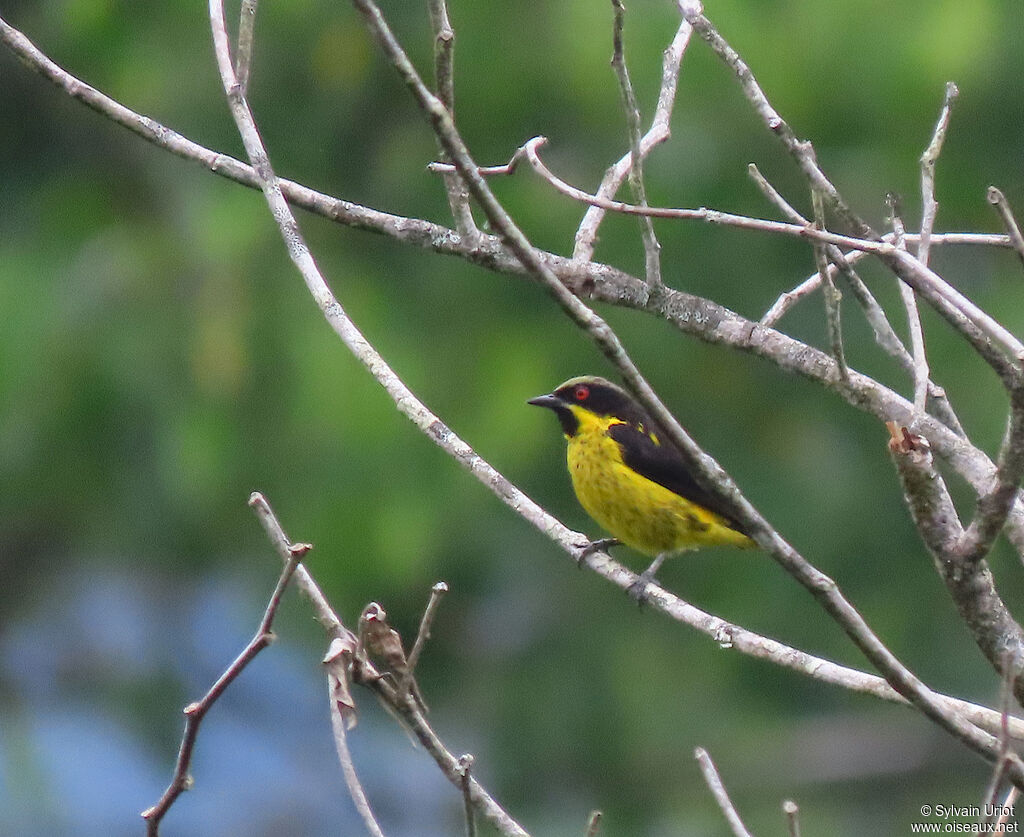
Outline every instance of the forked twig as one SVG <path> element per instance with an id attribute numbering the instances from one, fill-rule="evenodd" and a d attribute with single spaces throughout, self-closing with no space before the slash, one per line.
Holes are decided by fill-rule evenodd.
<path id="1" fill-rule="evenodd" d="M 640 157 L 646 157 L 654 147 L 668 139 L 670 135 L 670 121 L 675 102 L 681 65 L 693 29 L 686 21 L 682 20 L 672 41 L 663 54 L 662 81 L 658 100 L 650 127 L 639 142 Z M 583 261 L 592 261 L 598 229 L 606 214 L 606 209 L 592 205 L 586 211 L 575 236 L 573 258 Z M 631 149 L 607 170 L 596 194 L 605 198 L 613 197 L 629 173 L 634 155 Z"/>
<path id="2" fill-rule="evenodd" d="M 935 197 L 935 167 L 946 136 L 953 106 L 959 93 L 956 83 L 948 82 L 946 86 L 942 108 L 931 140 L 920 157 L 922 202 L 921 237 L 917 252 L 918 259 L 924 264 L 928 264 L 930 249 L 930 242 L 938 207 Z"/>
<path id="3" fill-rule="evenodd" d="M 455 112 L 454 59 L 455 32 L 449 18 L 446 0 L 427 0 L 434 37 L 434 57 L 435 81 L 439 97 L 454 119 Z M 480 236 L 473 217 L 467 188 L 456 172 L 444 174 L 446 190 L 456 228 L 462 236 L 474 241 Z"/>
<path id="4" fill-rule="evenodd" d="M 641 148 L 641 120 L 637 101 L 625 57 L 623 38 L 625 8 L 621 0 L 611 0 L 614 12 L 613 37 L 613 55 L 611 63 L 619 83 L 628 130 L 630 151 L 629 179 L 634 200 L 640 207 L 648 205 L 643 173 L 643 156 Z M 652 287 L 661 286 L 660 245 L 655 234 L 652 218 L 640 215 L 639 220 L 645 255 L 645 273 L 648 284 Z"/>
<path id="5" fill-rule="evenodd" d="M 156 804 L 142 812 L 141 816 L 146 820 L 148 837 L 158 836 L 161 821 L 182 792 L 192 787 L 192 779 L 189 772 L 200 726 L 206 714 L 228 687 L 258 654 L 273 641 L 272 625 L 285 589 L 303 558 L 312 547 L 307 543 L 292 544 L 287 542 L 287 559 L 255 634 L 240 654 L 220 676 L 201 699 L 185 707 L 186 722 L 171 782 Z M 261 494 L 253 494 L 249 502 L 262 521 L 267 514 L 273 515 Z"/>

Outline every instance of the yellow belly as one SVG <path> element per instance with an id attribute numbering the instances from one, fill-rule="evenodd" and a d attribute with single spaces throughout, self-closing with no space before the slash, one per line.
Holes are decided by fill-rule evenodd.
<path id="1" fill-rule="evenodd" d="M 567 460 L 575 492 L 582 506 L 597 523 L 625 544 L 651 556 L 714 545 L 753 546 L 753 542 L 746 536 L 730 528 L 721 517 L 637 473 L 624 464 L 618 444 L 602 432 L 580 433 L 568 439 Z"/>

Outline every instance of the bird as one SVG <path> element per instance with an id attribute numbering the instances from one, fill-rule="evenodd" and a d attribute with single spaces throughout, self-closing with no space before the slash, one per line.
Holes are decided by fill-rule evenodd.
<path id="1" fill-rule="evenodd" d="M 589 516 L 614 537 L 592 541 L 580 553 L 580 563 L 590 553 L 622 543 L 654 560 L 628 589 L 641 605 L 647 598 L 646 590 L 667 556 L 708 546 L 727 545 L 747 549 L 756 545 L 742 525 L 730 515 L 721 502 L 696 481 L 679 451 L 636 400 L 620 387 L 599 376 L 580 376 L 567 380 L 550 393 L 527 400 L 527 404 L 553 410 L 567 439 L 567 464 L 576 497 Z"/>

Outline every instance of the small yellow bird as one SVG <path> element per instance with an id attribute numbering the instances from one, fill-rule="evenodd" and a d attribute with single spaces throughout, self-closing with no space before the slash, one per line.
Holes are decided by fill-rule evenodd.
<path id="1" fill-rule="evenodd" d="M 731 519 L 720 503 L 696 482 L 679 452 L 642 408 L 625 390 L 600 377 L 585 376 L 569 379 L 550 394 L 531 399 L 526 403 L 554 410 L 567 440 L 567 461 L 575 493 L 582 506 L 595 521 L 615 537 L 593 542 L 583 555 L 621 542 L 655 559 L 629 590 L 641 603 L 646 598 L 645 589 L 666 557 L 675 553 L 715 545 L 729 545 L 747 549 L 756 545 L 737 522 Z"/>

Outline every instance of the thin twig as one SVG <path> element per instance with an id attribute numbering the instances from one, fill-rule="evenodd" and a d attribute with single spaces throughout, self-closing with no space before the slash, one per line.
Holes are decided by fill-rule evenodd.
<path id="1" fill-rule="evenodd" d="M 830 280 L 838 273 L 844 277 L 872 329 L 877 343 L 887 352 L 898 360 L 904 368 L 912 370 L 912 359 L 890 324 L 884 311 L 859 275 L 853 268 L 854 257 L 861 257 L 863 253 L 844 254 L 841 249 L 832 244 L 827 244 L 823 247 L 829 261 L 824 275 L 820 265 L 815 273 L 791 291 L 781 295 L 762 317 L 759 322 L 765 325 L 774 325 L 783 314 L 803 297 L 822 287 L 823 276 Z M 764 176 L 752 162 L 748 167 L 748 173 L 769 201 L 778 207 L 787 218 L 794 223 L 809 226 L 810 222 L 787 201 Z M 955 416 L 949 415 L 950 420 L 959 428 L 959 424 Z"/>
<path id="2" fill-rule="evenodd" d="M 840 380 L 844 385 L 849 382 L 849 371 L 846 364 L 841 324 L 841 295 L 831 277 L 824 243 L 815 243 L 813 248 L 815 259 L 822 285 L 828 335 L 833 357 L 836 363 Z M 825 230 L 824 197 L 819 191 L 813 191 L 812 196 L 815 218 L 815 226 L 820 230 Z"/>
<path id="3" fill-rule="evenodd" d="M 240 94 L 243 98 L 247 96 L 248 87 L 253 57 L 255 20 L 259 0 L 242 0 L 241 5 L 235 64 L 235 72 L 238 79 Z"/>
<path id="4" fill-rule="evenodd" d="M 738 814 L 730 799 L 719 774 L 707 751 L 700 747 L 696 747 L 694 754 L 705 780 L 735 837 L 751 837 L 750 833 L 746 828 Z"/>
<path id="5" fill-rule="evenodd" d="M 795 223 L 808 224 L 807 220 L 785 199 L 760 171 L 756 164 L 750 163 L 748 167 L 748 174 L 769 201 L 780 209 L 785 217 Z"/>
<path id="6" fill-rule="evenodd" d="M 451 783 L 461 790 L 462 782 L 458 770 L 458 762 L 427 722 L 420 708 L 408 694 L 403 694 L 373 667 L 372 663 L 365 659 L 359 660 L 357 682 L 373 691 L 408 727 L 417 737 Z M 340 644 L 345 653 L 357 645 L 355 634 L 345 627 L 310 574 L 300 565 L 296 574 L 297 581 L 302 583 L 307 597 L 313 605 L 318 622 L 325 628 L 329 637 L 340 639 Z M 511 818 L 494 799 L 475 779 L 470 779 L 470 789 L 474 803 L 504 837 L 529 837 L 528 833 Z M 270 540 L 280 552 L 287 539 L 277 519 L 260 496 L 260 505 L 254 505 Z"/>
<path id="7" fill-rule="evenodd" d="M 999 214 L 1007 231 L 1010 240 L 1020 259 L 1024 264 L 1024 240 L 1009 203 L 1000 189 L 994 186 L 990 186 L 987 191 L 987 201 L 994 206 Z"/>
<path id="8" fill-rule="evenodd" d="M 1013 682 L 1019 674 L 1019 658 L 1008 649 L 1005 654 L 1000 693 L 1000 702 L 1003 724 L 999 737 L 1002 756 L 996 764 L 984 797 L 982 808 L 982 815 L 977 833 L 988 832 L 984 826 L 992 823 L 998 811 L 995 802 L 1002 784 L 1007 762 L 1007 756 L 1010 752 L 1010 740 L 1008 732 L 1008 721 L 1013 689 Z"/>
<path id="9" fill-rule="evenodd" d="M 928 364 L 920 315 L 914 290 L 904 282 L 898 282 L 899 293 L 906 312 L 912 350 L 912 372 L 914 395 L 915 426 L 926 410 L 930 372 Z M 888 194 L 887 199 L 896 245 L 902 249 L 906 249 L 906 233 L 898 195 Z M 927 253 L 931 231 L 923 226 L 918 250 Z"/>
<path id="10" fill-rule="evenodd" d="M 417 635 L 407 660 L 406 688 L 412 684 L 416 667 L 426 642 L 429 638 L 432 625 L 442 597 L 448 592 L 449 588 L 444 581 L 435 583 L 431 589 L 431 595 L 422 617 Z"/>
<path id="11" fill-rule="evenodd" d="M 458 758 L 458 767 L 462 788 L 466 830 L 466 837 L 476 837 L 475 811 L 471 794 L 471 773 L 474 757 L 470 754 L 464 754 Z"/>
<path id="12" fill-rule="evenodd" d="M 792 837 L 800 837 L 799 807 L 795 801 L 791 800 L 785 800 L 782 804 L 783 811 L 786 817 L 788 833 Z"/>
<path id="13" fill-rule="evenodd" d="M 1024 357 L 1024 345 L 1009 331 L 911 255 L 898 249 L 879 250 L 879 256 L 899 278 L 909 284 L 955 329 L 967 340 L 983 360 L 990 365 L 1008 389 L 1016 386 L 1021 377 L 1020 358 Z M 699 0 L 677 0 L 682 15 L 735 75 L 743 92 L 768 129 L 779 139 L 808 179 L 811 189 L 819 191 L 828 198 L 834 210 L 863 240 L 879 240 L 878 234 L 848 207 L 819 166 L 811 144 L 798 139 L 792 129 L 770 103 L 747 65 L 704 15 Z"/>
<path id="14" fill-rule="evenodd" d="M 449 18 L 446 0 L 427 0 L 434 37 L 434 59 L 435 81 L 439 97 L 454 119 L 455 110 L 454 59 L 455 33 Z M 460 235 L 473 241 L 480 235 L 472 214 L 468 192 L 460 176 L 455 172 L 444 174 L 446 190 L 455 225 Z"/>
<path id="15" fill-rule="evenodd" d="M 328 688 L 331 705 L 330 712 L 332 731 L 336 750 L 347 788 L 355 807 L 360 815 L 369 834 L 373 837 L 384 837 L 384 833 L 376 819 L 357 774 L 347 742 L 347 724 L 341 709 L 335 705 L 333 676 L 328 672 Z"/>
<path id="16" fill-rule="evenodd" d="M 853 238 L 806 226 L 735 215 L 701 207 L 697 209 L 651 207 L 640 207 L 619 201 L 602 199 L 574 187 L 554 175 L 540 158 L 538 149 L 547 141 L 544 137 L 534 137 L 522 146 L 532 168 L 556 189 L 571 198 L 625 214 L 647 214 L 653 217 L 700 220 L 710 223 L 783 234 L 872 253 L 883 259 L 900 278 L 909 284 L 931 304 L 972 346 L 982 358 L 992 366 L 1006 386 L 1014 386 L 1021 373 L 1016 358 L 1024 357 L 1024 345 L 1011 332 L 913 256 L 881 238 Z"/>
<path id="17" fill-rule="evenodd" d="M 1019 485 L 1024 478 L 1024 386 L 1019 386 L 1011 392 L 1009 423 L 998 455 L 996 472 L 990 489 L 979 493 L 974 517 L 956 546 L 957 558 L 969 566 L 980 560 L 989 552 L 994 541 L 1002 530 L 1017 498 Z"/>
<path id="18" fill-rule="evenodd" d="M 182 792 L 192 787 L 192 777 L 188 774 L 201 723 L 209 710 L 229 686 L 258 654 L 273 641 L 272 625 L 284 591 L 304 556 L 312 547 L 307 543 L 292 544 L 288 542 L 287 547 L 288 556 L 255 635 L 239 655 L 221 675 L 201 699 L 185 707 L 186 722 L 171 782 L 155 805 L 143 811 L 141 815 L 147 822 L 147 836 L 154 837 L 158 836 L 161 821 Z M 261 495 L 254 494 L 248 502 L 262 518 L 262 509 L 257 509 L 257 503 L 266 504 Z"/>
<path id="19" fill-rule="evenodd" d="M 819 166 L 810 142 L 799 140 L 792 129 L 770 103 L 750 69 L 735 50 L 730 46 L 704 14 L 699 0 L 677 0 L 681 13 L 697 33 L 734 73 L 746 97 L 771 133 L 778 137 L 808 179 L 811 189 L 822 193 L 828 200 L 835 212 L 863 239 L 875 239 L 878 235 L 846 205 L 835 186 L 830 182 Z"/>
<path id="20" fill-rule="evenodd" d="M 781 295 L 758 321 L 764 325 L 773 326 L 799 301 L 820 287 L 820 277 L 816 270 L 792 290 Z M 972 245 L 995 246 L 1008 248 L 1012 246 L 1008 236 L 999 235 L 983 238 L 976 237 L 973 233 L 969 239 L 961 233 L 939 233 L 931 235 L 930 245 Z M 844 259 L 852 266 L 870 254 L 862 250 L 843 252 Z M 907 244 L 916 244 L 921 240 L 918 234 L 908 232 L 905 237 Z M 882 236 L 882 240 L 891 243 L 893 234 L 889 233 Z"/>
<path id="21" fill-rule="evenodd" d="M 645 158 L 654 147 L 668 139 L 670 135 L 670 121 L 675 102 L 681 63 L 692 33 L 692 27 L 682 19 L 672 42 L 663 52 L 662 79 L 658 100 L 650 127 L 639 143 L 640 157 Z M 573 259 L 588 262 L 592 260 L 599 227 L 606 214 L 606 210 L 598 206 L 591 205 L 585 213 L 575 236 Z M 605 198 L 613 197 L 630 171 L 634 153 L 630 150 L 607 170 L 596 194 Z"/>
<path id="22" fill-rule="evenodd" d="M 830 263 L 827 267 L 829 279 L 839 271 L 845 278 L 874 332 L 876 341 L 885 350 L 899 360 L 910 356 L 888 321 L 884 311 L 853 267 L 854 257 L 861 257 L 862 253 L 845 254 L 835 245 L 829 244 L 824 247 Z M 794 304 L 801 298 L 822 286 L 822 273 L 820 268 L 793 291 L 782 294 L 760 320 L 763 325 L 773 325 Z M 754 163 L 748 165 L 748 173 L 771 203 L 777 206 L 792 223 L 809 226 L 810 222 L 790 204 L 761 173 Z"/>
<path id="23" fill-rule="evenodd" d="M 612 0 L 613 13 L 613 54 L 611 63 L 618 80 L 627 124 L 630 152 L 629 180 L 635 203 L 641 206 L 648 206 L 643 174 L 643 157 L 641 149 L 641 119 L 638 105 L 625 58 L 623 36 L 625 8 L 621 0 Z M 660 245 L 655 234 L 652 218 L 640 215 L 639 220 L 645 255 L 645 273 L 647 282 L 652 288 L 662 285 L 660 258 Z"/>
<path id="24" fill-rule="evenodd" d="M 949 81 L 946 85 L 943 103 L 931 140 L 920 158 L 922 202 L 921 238 L 917 253 L 918 258 L 923 264 L 928 265 L 930 247 L 930 240 L 938 207 L 935 197 L 935 168 L 948 129 L 952 108 L 958 96 L 959 92 L 955 83 Z"/>

